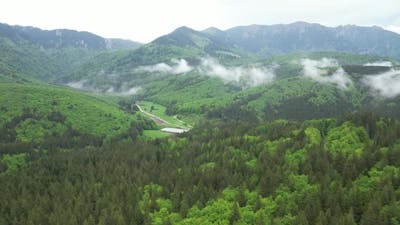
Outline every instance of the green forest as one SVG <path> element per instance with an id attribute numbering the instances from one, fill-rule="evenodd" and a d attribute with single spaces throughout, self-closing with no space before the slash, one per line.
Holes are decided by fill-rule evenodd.
<path id="1" fill-rule="evenodd" d="M 189 133 L 176 136 L 172 138 L 140 141 L 131 144 L 123 142 L 93 146 L 50 149 L 39 147 L 34 151 L 12 155 L 3 153 L 1 164 L 0 187 L 2 194 L 0 198 L 0 224 L 111 224 L 263 224 L 343 224 L 347 225 L 400 224 L 400 141 L 400 121 L 388 118 L 381 118 L 371 113 L 359 113 L 336 119 L 311 120 L 303 122 L 280 120 L 261 124 L 237 123 L 219 123 L 215 126 L 209 122 L 202 122 Z"/>

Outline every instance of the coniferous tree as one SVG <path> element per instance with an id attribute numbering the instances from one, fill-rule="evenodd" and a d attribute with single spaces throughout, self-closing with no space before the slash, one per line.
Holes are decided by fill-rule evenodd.
<path id="1" fill-rule="evenodd" d="M 232 211 L 231 215 L 229 219 L 229 224 L 232 225 L 236 224 L 236 223 L 240 218 L 239 204 L 236 201 L 233 205 Z"/>
<path id="2" fill-rule="evenodd" d="M 304 212 L 305 211 L 301 211 L 296 217 L 293 223 L 295 225 L 309 225 L 309 221 L 308 221 L 306 216 Z"/>

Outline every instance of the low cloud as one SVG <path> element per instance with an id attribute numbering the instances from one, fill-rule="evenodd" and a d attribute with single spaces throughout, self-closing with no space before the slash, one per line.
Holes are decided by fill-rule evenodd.
<path id="1" fill-rule="evenodd" d="M 308 77 L 319 83 L 327 83 L 336 84 L 339 88 L 345 89 L 349 87 L 353 82 L 343 68 L 339 67 L 339 63 L 335 59 L 323 58 L 320 60 L 302 59 L 300 63 L 303 67 L 303 76 Z M 334 73 L 329 75 L 327 69 L 327 68 L 331 67 L 338 67 Z"/>
<path id="2" fill-rule="evenodd" d="M 128 96 L 135 95 L 143 88 L 139 87 L 131 87 L 131 88 L 123 90 L 119 92 L 114 92 L 112 93 L 120 96 Z"/>
<path id="3" fill-rule="evenodd" d="M 376 61 L 378 62 L 367 63 L 363 65 L 366 66 L 380 66 L 387 67 L 391 67 L 393 66 L 392 62 L 388 61 Z"/>
<path id="4" fill-rule="evenodd" d="M 175 59 L 171 60 L 172 66 L 164 62 L 153 65 L 143 66 L 137 67 L 134 71 L 143 72 L 158 73 L 177 74 L 186 73 L 191 71 L 196 70 L 202 74 L 212 77 L 216 77 L 220 78 L 225 82 L 237 82 L 247 86 L 254 86 L 270 82 L 274 79 L 275 75 L 273 70 L 275 68 L 270 68 L 251 66 L 246 67 L 242 66 L 232 67 L 227 67 L 221 64 L 215 58 L 208 57 L 200 59 L 200 64 L 196 66 L 192 66 L 184 59 Z"/>
<path id="5" fill-rule="evenodd" d="M 102 89 L 93 87 L 87 80 L 83 80 L 79 81 L 75 81 L 67 83 L 66 86 L 68 86 L 74 89 L 91 92 L 109 94 L 121 96 L 129 96 L 137 94 L 142 88 L 138 86 L 131 87 L 126 84 L 123 84 L 121 88 L 118 89 L 112 86 L 110 86 L 107 88 Z"/>
<path id="6" fill-rule="evenodd" d="M 266 83 L 272 82 L 275 77 L 274 68 L 257 67 L 255 66 L 245 67 L 241 66 L 237 67 L 226 67 L 218 62 L 216 59 L 210 58 L 203 58 L 199 67 L 199 71 L 204 74 L 211 77 L 217 77 L 221 78 L 224 82 L 239 82 L 249 86 L 255 86 Z"/>
<path id="7" fill-rule="evenodd" d="M 177 60 L 178 59 L 173 59 L 172 61 L 171 59 L 172 65 L 163 62 L 158 64 L 145 66 L 141 66 L 136 69 L 136 71 L 143 72 L 152 72 L 152 73 L 156 72 L 173 74 L 177 74 L 189 72 L 194 69 L 188 64 L 188 63 L 185 59 L 181 59 Z"/>
<path id="8" fill-rule="evenodd" d="M 65 84 L 65 85 L 74 89 L 81 90 L 81 91 L 94 92 L 99 92 L 97 93 L 103 92 L 102 90 L 94 87 L 90 85 L 88 80 L 83 80 L 79 81 L 72 81 L 68 83 Z"/>
<path id="9" fill-rule="evenodd" d="M 392 98 L 397 96 L 400 95 L 400 70 L 391 70 L 389 71 L 381 74 L 368 76 L 364 79 L 364 83 L 374 90 L 376 92 L 381 96 L 388 98 Z"/>
<path id="10" fill-rule="evenodd" d="M 87 81 L 88 80 L 84 80 L 80 81 L 73 81 L 66 84 L 68 86 L 74 89 L 83 90 L 85 90 L 85 85 Z"/>

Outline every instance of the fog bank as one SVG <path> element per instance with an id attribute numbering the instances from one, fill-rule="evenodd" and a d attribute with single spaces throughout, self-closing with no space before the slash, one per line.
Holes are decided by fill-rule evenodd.
<path id="1" fill-rule="evenodd" d="M 381 74 L 376 75 L 366 76 L 366 78 L 364 78 L 364 83 L 381 96 L 388 98 L 392 98 L 397 96 L 400 95 L 400 70 L 395 70 L 393 69 L 389 71 Z"/>
<path id="2" fill-rule="evenodd" d="M 152 73 L 157 72 L 162 73 L 177 74 L 189 72 L 194 69 L 188 64 L 188 62 L 184 59 L 172 59 L 171 62 L 172 66 L 164 62 L 152 65 L 143 66 L 139 66 L 139 67 L 135 69 L 135 71 L 142 72 L 148 72 Z"/>
<path id="3" fill-rule="evenodd" d="M 259 67 L 253 66 L 246 67 L 242 66 L 231 67 L 227 67 L 219 63 L 216 59 L 208 57 L 209 58 L 203 58 L 199 67 L 199 70 L 201 73 L 211 77 L 216 77 L 220 78 L 225 82 L 236 82 L 243 83 L 249 86 L 255 86 L 260 85 L 266 83 L 272 82 L 275 77 L 274 68 Z"/>
<path id="4" fill-rule="evenodd" d="M 302 59 L 300 63 L 303 67 L 303 76 L 310 78 L 319 83 L 329 83 L 337 85 L 339 88 L 346 89 L 353 83 L 348 75 L 335 59 L 323 58 L 320 60 Z M 338 67 L 332 74 L 328 74 L 328 68 L 335 68 Z"/>

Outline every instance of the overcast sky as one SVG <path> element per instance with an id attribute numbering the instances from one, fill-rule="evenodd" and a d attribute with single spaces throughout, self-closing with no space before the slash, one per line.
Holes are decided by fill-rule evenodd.
<path id="1" fill-rule="evenodd" d="M 115 37 L 129 39 L 144 42 L 148 42 L 159 36 L 170 32 L 179 26 L 188 26 L 198 30 L 212 26 L 224 29 L 240 25 L 289 23 L 297 21 L 315 22 L 330 26 L 352 24 L 368 26 L 377 25 L 400 33 L 400 0 L 279 0 L 275 1 L 263 0 L 128 0 L 11 0 L 2 0 L 0 11 L 0 23 L 7 23 L 13 25 L 35 26 L 44 29 L 66 28 L 92 32 L 105 37 Z"/>

